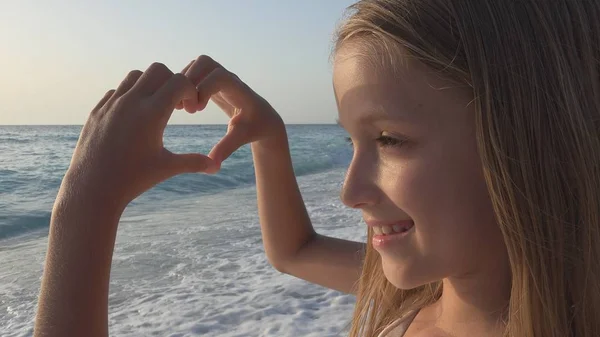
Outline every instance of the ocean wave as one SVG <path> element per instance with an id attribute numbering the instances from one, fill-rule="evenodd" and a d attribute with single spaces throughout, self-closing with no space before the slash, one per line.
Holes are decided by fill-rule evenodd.
<path id="1" fill-rule="evenodd" d="M 14 175 L 18 173 L 18 171 L 7 169 L 0 169 L 0 177 L 5 177 Z"/>
<path id="2" fill-rule="evenodd" d="M 34 142 L 34 140 L 33 139 L 29 139 L 17 137 L 2 137 L 0 138 L 0 142 L 1 142 L 5 144 L 26 144 Z"/>
<path id="3" fill-rule="evenodd" d="M 0 172 L 0 239 L 23 234 L 44 228 L 49 224 L 49 211 L 70 159 L 73 149 L 68 143 L 74 143 L 77 139 L 81 127 L 76 126 L 54 127 L 28 127 L 0 128 L 0 139 L 17 139 L 37 142 L 44 146 L 30 145 L 8 145 L 9 154 L 3 158 L 3 167 Z M 145 203 L 160 206 L 164 200 L 179 200 L 197 196 L 212 195 L 253 185 L 255 181 L 254 168 L 250 146 L 246 145 L 239 149 L 224 163 L 220 172 L 214 175 L 194 174 L 185 174 L 170 179 L 156 186 L 135 201 L 134 204 Z M 288 130 L 295 175 L 299 177 L 325 172 L 347 166 L 351 159 L 352 149 L 344 140 L 344 132 L 338 126 L 289 126 Z M 198 152 L 206 153 L 220 138 L 227 126 L 175 126 L 167 128 L 165 143 L 177 153 Z M 25 213 L 21 216 L 11 215 Z"/>
<path id="4" fill-rule="evenodd" d="M 44 212 L 39 214 L 17 215 L 6 215 L 4 216 L 0 215 L 0 223 L 2 224 L 0 227 L 0 239 L 4 239 L 21 235 L 34 231 L 40 230 L 48 227 L 50 222 L 51 212 Z"/>

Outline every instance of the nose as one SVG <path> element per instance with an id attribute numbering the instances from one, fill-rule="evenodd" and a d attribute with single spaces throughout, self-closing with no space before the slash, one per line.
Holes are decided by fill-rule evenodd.
<path id="1" fill-rule="evenodd" d="M 346 175 L 340 196 L 343 203 L 347 206 L 353 208 L 362 208 L 377 204 L 382 193 L 376 183 L 377 179 L 377 157 L 366 152 L 362 154 L 355 150 L 354 156 L 351 162 Z"/>

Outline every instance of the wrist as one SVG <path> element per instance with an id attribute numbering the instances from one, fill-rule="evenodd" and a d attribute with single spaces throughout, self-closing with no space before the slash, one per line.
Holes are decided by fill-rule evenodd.
<path id="1" fill-rule="evenodd" d="M 260 150 L 266 150 L 271 151 L 276 150 L 287 149 L 289 148 L 287 134 L 286 130 L 285 125 L 281 119 L 276 122 L 272 123 L 269 129 L 265 136 L 259 140 L 252 143 L 251 146 L 253 151 Z"/>
<path id="2" fill-rule="evenodd" d="M 99 213 L 111 216 L 120 216 L 127 205 L 118 191 L 112 191 L 108 185 L 101 182 L 96 179 L 87 179 L 73 171 L 68 171 L 63 180 L 56 199 L 54 207 L 63 212 L 75 209 L 80 209 L 93 214 Z"/>

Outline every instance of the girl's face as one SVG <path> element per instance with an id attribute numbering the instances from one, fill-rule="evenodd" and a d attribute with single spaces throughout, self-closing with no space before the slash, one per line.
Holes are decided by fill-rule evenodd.
<path id="1" fill-rule="evenodd" d="M 468 276 L 501 261 L 506 253 L 501 233 L 496 224 L 484 178 L 476 145 L 472 91 L 441 78 L 423 64 L 414 60 L 403 60 L 401 75 L 389 71 L 377 71 L 368 61 L 348 47 L 338 51 L 334 64 L 333 83 L 339 111 L 339 122 L 349 133 L 354 149 L 354 155 L 347 173 L 341 197 L 345 205 L 360 209 L 366 222 L 376 234 L 371 243 L 381 256 L 384 272 L 388 280 L 398 288 L 408 289 L 446 278 Z M 406 233 L 399 234 L 376 235 L 380 233 L 401 229 L 407 224 L 413 225 Z"/>

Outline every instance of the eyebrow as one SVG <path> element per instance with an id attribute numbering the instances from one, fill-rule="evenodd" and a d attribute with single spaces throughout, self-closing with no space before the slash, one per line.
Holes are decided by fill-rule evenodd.
<path id="1" fill-rule="evenodd" d="M 408 123 L 407 119 L 405 115 L 391 116 L 387 113 L 382 105 L 377 105 L 368 109 L 363 116 L 360 116 L 357 121 L 362 124 L 373 124 L 378 121 L 385 121 L 395 123 Z M 336 122 L 339 126 L 344 127 L 339 118 L 336 118 Z"/>

